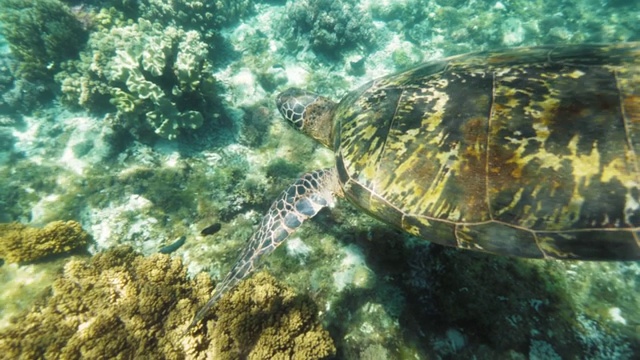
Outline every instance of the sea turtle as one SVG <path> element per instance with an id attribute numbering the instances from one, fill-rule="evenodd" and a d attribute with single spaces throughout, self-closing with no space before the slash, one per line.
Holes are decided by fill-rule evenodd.
<path id="1" fill-rule="evenodd" d="M 259 258 L 275 249 L 306 220 L 334 202 L 335 197 L 344 197 L 362 210 L 388 224 L 435 243 L 461 248 L 522 257 L 595 260 L 640 260 L 640 171 L 636 151 L 640 145 L 640 42 L 614 45 L 574 45 L 534 47 L 472 53 L 429 62 L 404 72 L 376 79 L 348 94 L 338 103 L 304 90 L 290 88 L 277 96 L 277 106 L 281 114 L 295 127 L 335 152 L 335 167 L 311 172 L 301 177 L 274 202 L 226 278 L 218 284 L 213 297 L 195 317 L 196 323 L 223 294 L 253 271 Z"/>

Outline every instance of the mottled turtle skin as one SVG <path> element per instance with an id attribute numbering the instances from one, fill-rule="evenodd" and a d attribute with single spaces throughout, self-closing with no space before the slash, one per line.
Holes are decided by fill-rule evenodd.
<path id="1" fill-rule="evenodd" d="M 370 215 L 414 235 L 442 245 L 519 257 L 595 260 L 640 260 L 640 172 L 636 151 L 640 145 L 640 42 L 614 45 L 579 45 L 547 46 L 468 54 L 426 63 L 411 70 L 377 79 L 346 95 L 339 103 L 301 89 L 289 89 L 279 95 L 276 102 L 280 112 L 289 122 L 335 152 L 335 167 L 308 173 L 289 187 L 273 204 L 228 275 L 218 284 L 213 297 L 191 323 L 197 323 L 222 295 L 254 270 L 258 259 L 276 248 L 307 219 L 334 203 L 335 197 L 344 197 Z"/>

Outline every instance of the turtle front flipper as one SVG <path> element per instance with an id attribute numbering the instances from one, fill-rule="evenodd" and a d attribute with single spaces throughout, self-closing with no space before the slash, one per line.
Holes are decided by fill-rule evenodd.
<path id="1" fill-rule="evenodd" d="M 304 221 L 316 215 L 322 208 L 333 205 L 335 201 L 335 195 L 340 195 L 341 191 L 335 171 L 331 169 L 324 169 L 305 174 L 279 196 L 262 219 L 258 230 L 251 236 L 238 260 L 223 280 L 217 284 L 213 296 L 196 315 L 189 328 L 201 320 L 223 295 L 254 271 L 261 257 L 270 253 L 301 225 Z"/>

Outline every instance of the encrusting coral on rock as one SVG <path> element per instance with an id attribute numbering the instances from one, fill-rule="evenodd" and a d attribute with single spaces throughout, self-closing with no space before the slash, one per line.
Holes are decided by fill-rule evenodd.
<path id="1" fill-rule="evenodd" d="M 93 256 L 89 261 L 73 260 L 65 265 L 63 276 L 54 281 L 50 297 L 36 306 L 24 316 L 14 319 L 14 323 L 0 333 L 0 352 L 13 359 L 58 358 L 70 359 L 123 358 L 165 358 L 172 359 L 184 357 L 184 351 L 180 339 L 183 330 L 181 324 L 189 320 L 199 298 L 206 296 L 211 287 L 209 280 L 200 276 L 193 281 L 187 281 L 185 270 L 180 261 L 160 254 L 147 258 L 138 255 L 129 248 L 120 248 Z"/>
<path id="2" fill-rule="evenodd" d="M 307 297 L 297 295 L 291 290 L 278 283 L 272 276 L 262 272 L 241 283 L 234 292 L 222 298 L 217 306 L 218 319 L 208 323 L 208 330 L 212 335 L 211 355 L 216 359 L 321 359 L 335 354 L 335 347 L 328 333 L 316 319 L 317 309 L 314 303 Z"/>
<path id="3" fill-rule="evenodd" d="M 42 229 L 29 227 L 19 223 L 0 224 L 0 258 L 10 263 L 20 263 L 34 261 L 47 256 L 58 254 L 70 251 L 86 245 L 90 237 L 82 228 L 80 224 L 74 221 L 55 221 L 48 224 Z"/>
<path id="4" fill-rule="evenodd" d="M 325 357 L 335 352 L 332 340 L 317 320 L 314 307 L 308 299 L 300 298 L 267 275 L 255 276 L 221 301 L 216 312 L 219 320 L 211 320 L 211 315 L 188 333 L 184 333 L 198 308 L 208 299 L 213 288 L 208 276 L 203 272 L 191 280 L 187 278 L 186 269 L 179 259 L 160 254 L 144 257 L 136 253 L 128 246 L 98 254 L 89 260 L 72 260 L 65 265 L 64 274 L 53 283 L 50 297 L 43 299 L 29 312 L 13 319 L 13 323 L 0 332 L 0 354 L 12 359 L 59 358 L 68 359 L 184 359 L 235 359 L 244 356 L 255 359 L 299 358 L 310 359 Z"/>

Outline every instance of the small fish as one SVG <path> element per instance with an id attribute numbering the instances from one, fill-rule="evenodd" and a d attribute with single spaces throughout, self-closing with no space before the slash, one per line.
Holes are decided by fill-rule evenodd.
<path id="1" fill-rule="evenodd" d="M 164 254 L 169 254 L 175 251 L 179 248 L 184 244 L 186 240 L 186 236 L 181 236 L 172 243 L 161 248 L 160 248 L 158 252 Z"/>
<path id="2" fill-rule="evenodd" d="M 219 223 L 215 223 L 211 225 L 202 230 L 200 234 L 203 236 L 210 235 L 212 235 L 218 232 L 221 228 L 221 224 Z"/>

